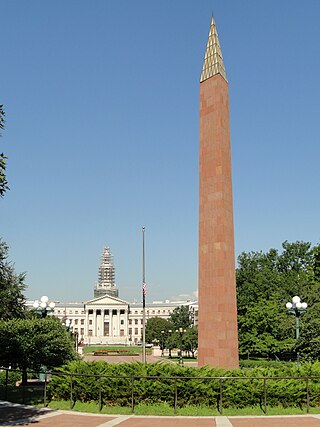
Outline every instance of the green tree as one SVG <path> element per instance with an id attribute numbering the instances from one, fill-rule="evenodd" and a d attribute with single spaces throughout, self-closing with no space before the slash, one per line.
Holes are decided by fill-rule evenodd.
<path id="1" fill-rule="evenodd" d="M 146 341 L 147 343 L 151 343 L 155 340 L 159 340 L 160 344 L 167 339 L 169 333 L 168 331 L 173 329 L 173 327 L 172 323 L 165 319 L 159 317 L 149 318 L 146 324 Z M 161 331 L 165 332 L 162 335 Z"/>
<path id="2" fill-rule="evenodd" d="M 6 191 L 9 189 L 8 184 L 6 177 L 6 161 L 7 157 L 3 154 L 5 153 L 0 153 L 0 197 L 3 197 Z M 0 135 L 1 137 L 1 132 L 4 128 L 4 119 L 5 113 L 3 109 L 3 105 L 0 105 Z"/>
<path id="3" fill-rule="evenodd" d="M 182 350 L 188 353 L 191 352 L 193 358 L 195 355 L 195 351 L 197 350 L 198 346 L 198 328 L 196 327 L 186 328 L 185 332 L 182 337 Z"/>
<path id="4" fill-rule="evenodd" d="M 172 323 L 175 330 L 181 328 L 186 329 L 184 328 L 189 328 L 193 323 L 193 319 L 192 312 L 190 311 L 188 306 L 179 306 L 181 307 L 176 307 L 170 315 L 170 319 Z"/>
<path id="5" fill-rule="evenodd" d="M 313 261 L 312 270 L 314 278 L 314 282 L 316 283 L 320 283 L 320 245 L 318 245 L 313 248 Z"/>
<path id="6" fill-rule="evenodd" d="M 285 307 L 282 303 L 279 307 L 279 302 L 274 300 L 260 301 L 260 304 L 253 304 L 247 308 L 245 315 L 239 317 L 238 321 L 239 333 L 239 345 L 241 354 L 275 355 L 292 351 L 295 344 L 292 325 L 292 319 L 287 315 Z"/>
<path id="7" fill-rule="evenodd" d="M 12 263 L 8 261 L 8 247 L 4 241 L 0 239 L 0 319 L 6 320 L 16 318 L 23 318 L 25 313 L 25 298 L 23 294 L 26 286 L 24 282 L 26 273 L 16 274 Z"/>
<path id="8" fill-rule="evenodd" d="M 167 337 L 165 341 L 165 349 L 166 347 L 169 351 L 169 357 L 171 357 L 171 351 L 176 348 L 179 348 L 179 337 L 178 333 L 177 333 L 172 330 L 169 332 Z"/>
<path id="9" fill-rule="evenodd" d="M 240 353 L 273 354 L 282 354 L 293 350 L 296 342 L 294 338 L 294 317 L 287 315 L 285 304 L 295 295 L 299 295 L 303 301 L 307 302 L 310 307 L 320 302 L 319 283 L 319 246 L 312 248 L 309 242 L 298 242 L 290 243 L 286 241 L 282 245 L 283 252 L 279 253 L 276 249 L 270 249 L 267 253 L 259 252 L 242 253 L 238 258 L 238 267 L 236 273 L 237 293 L 239 340 Z"/>
<path id="10" fill-rule="evenodd" d="M 296 349 L 300 354 L 301 358 L 305 360 L 314 361 L 319 360 L 320 356 L 320 303 L 317 303 L 312 306 L 307 308 L 306 313 L 300 317 L 300 335 L 297 341 Z"/>
<path id="11" fill-rule="evenodd" d="M 10 366 L 20 368 L 23 373 L 23 383 L 26 384 L 26 370 L 39 370 L 41 366 L 45 366 L 49 369 L 57 367 L 76 357 L 72 340 L 69 333 L 59 320 L 52 317 L 44 319 L 17 319 L 5 321 L 0 320 L 0 345 L 1 349 L 0 356 L 0 364 L 3 366 Z"/>

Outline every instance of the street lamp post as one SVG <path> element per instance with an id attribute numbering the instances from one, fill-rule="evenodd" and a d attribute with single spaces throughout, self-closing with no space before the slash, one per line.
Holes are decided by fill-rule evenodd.
<path id="1" fill-rule="evenodd" d="M 77 330 L 75 333 L 73 330 L 73 326 L 74 326 L 71 319 L 67 318 L 66 318 L 64 322 L 65 326 L 67 330 L 70 334 L 74 342 L 74 347 L 76 352 L 78 352 L 78 334 Z"/>
<path id="2" fill-rule="evenodd" d="M 171 342 L 169 342 L 169 347 L 168 345 L 169 349 L 169 357 L 170 359 L 172 358 L 171 349 L 172 351 L 171 346 Z M 171 337 L 172 331 L 170 328 L 168 331 L 169 335 L 169 337 Z"/>
<path id="3" fill-rule="evenodd" d="M 162 330 L 161 333 L 161 355 L 163 358 L 164 354 L 164 330 Z"/>
<path id="4" fill-rule="evenodd" d="M 48 312 L 52 312 L 54 310 L 55 304 L 54 302 L 49 302 L 49 300 L 48 296 L 41 296 L 40 301 L 39 300 L 35 300 L 33 304 L 33 308 L 36 313 L 40 314 L 42 319 L 46 319 Z M 40 370 L 42 371 L 39 375 L 40 380 L 45 378 L 46 377 L 43 378 L 44 372 L 46 372 L 46 367 L 42 364 Z M 24 384 L 24 379 L 23 382 Z"/>
<path id="5" fill-rule="evenodd" d="M 49 302 L 49 298 L 47 296 L 43 296 L 40 298 L 40 302 L 39 300 L 35 300 L 33 304 L 34 311 L 39 313 L 41 314 L 41 318 L 46 318 L 47 314 L 52 311 L 54 310 L 55 304 L 54 302 Z"/>
<path id="6" fill-rule="evenodd" d="M 301 300 L 299 296 L 295 296 L 292 298 L 292 302 L 287 302 L 286 305 L 287 310 L 288 314 L 292 314 L 295 315 L 296 323 L 296 339 L 298 339 L 300 334 L 300 316 L 305 313 L 305 312 L 307 308 L 307 303 L 305 302 L 301 302 Z M 299 364 L 299 352 L 297 352 L 297 361 Z"/>
<path id="7" fill-rule="evenodd" d="M 185 334 L 186 330 L 184 330 L 184 329 L 180 327 L 180 328 L 175 331 L 178 333 L 179 333 L 179 339 L 180 353 L 179 364 L 183 365 L 182 350 L 182 336 L 184 332 Z"/>
<path id="8" fill-rule="evenodd" d="M 65 324 L 67 331 L 70 331 L 73 325 L 72 322 L 72 320 L 68 318 L 66 318 L 64 324 L 65 322 Z"/>

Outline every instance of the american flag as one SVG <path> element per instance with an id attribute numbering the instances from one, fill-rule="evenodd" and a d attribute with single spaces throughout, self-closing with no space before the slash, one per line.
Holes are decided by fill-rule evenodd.
<path id="1" fill-rule="evenodd" d="M 146 290 L 147 286 L 146 288 L 146 283 L 144 282 L 142 287 L 143 299 L 143 308 L 145 308 L 145 304 Z"/>

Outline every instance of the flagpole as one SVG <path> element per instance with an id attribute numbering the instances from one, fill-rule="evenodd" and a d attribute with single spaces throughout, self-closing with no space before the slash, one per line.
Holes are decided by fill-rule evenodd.
<path id="1" fill-rule="evenodd" d="M 143 225 L 142 230 L 142 285 L 143 305 L 143 318 L 142 339 L 142 362 L 146 364 L 146 343 L 145 338 L 146 318 L 145 307 L 146 291 L 145 270 L 145 228 Z"/>

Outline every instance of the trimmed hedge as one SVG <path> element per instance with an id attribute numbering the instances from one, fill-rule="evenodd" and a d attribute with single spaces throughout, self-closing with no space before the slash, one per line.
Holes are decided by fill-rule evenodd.
<path id="1" fill-rule="evenodd" d="M 72 400 L 84 402 L 95 401 L 108 406 L 118 405 L 123 406 L 131 406 L 133 394 L 134 404 L 142 403 L 151 404 L 167 402 L 173 407 L 175 399 L 175 389 L 177 393 L 176 404 L 181 407 L 187 405 L 206 405 L 217 409 L 231 407 L 239 408 L 259 405 L 263 407 L 264 403 L 265 381 L 266 377 L 266 393 L 268 406 L 299 407 L 305 406 L 309 399 L 309 405 L 316 407 L 320 405 L 320 363 L 306 364 L 299 367 L 295 365 L 282 365 L 278 368 L 258 368 L 238 370 L 213 369 L 208 367 L 196 368 L 161 363 L 151 364 L 134 363 L 110 364 L 101 361 L 95 362 L 73 361 L 53 373 L 49 387 L 49 395 L 52 400 L 69 400 L 72 386 Z"/>

